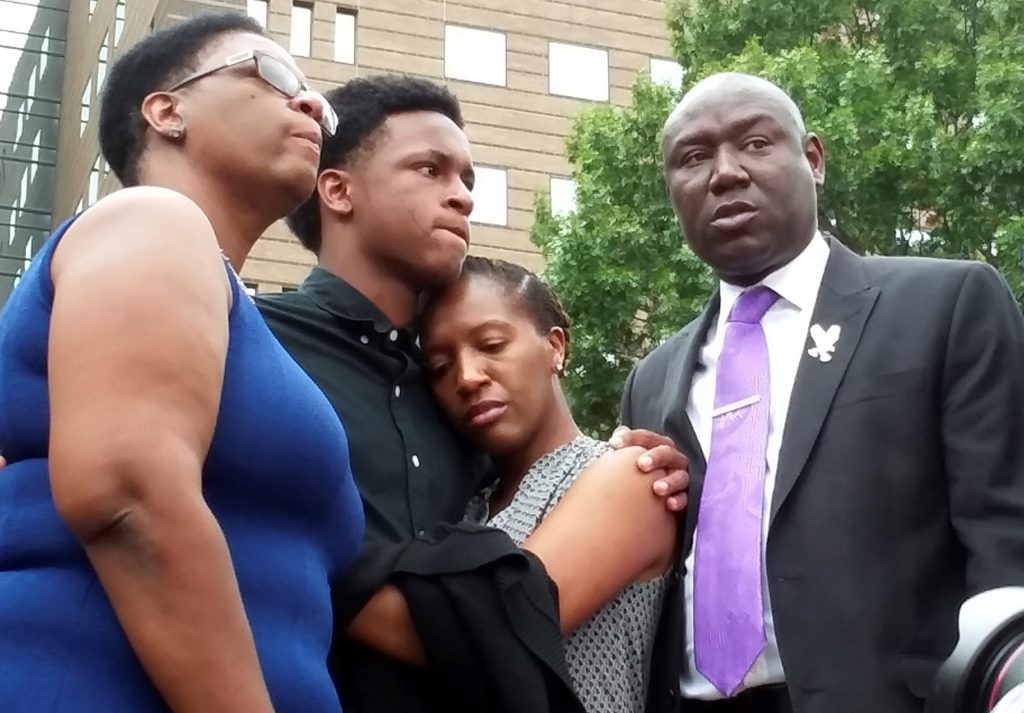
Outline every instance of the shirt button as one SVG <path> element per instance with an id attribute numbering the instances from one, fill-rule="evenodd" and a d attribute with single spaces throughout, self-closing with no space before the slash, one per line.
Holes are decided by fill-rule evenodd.
<path id="1" fill-rule="evenodd" d="M 419 455 L 413 455 L 411 459 L 411 461 L 414 467 L 419 468 L 420 466 L 420 460 L 418 456 Z"/>
<path id="2" fill-rule="evenodd" d="M 394 329 L 390 331 L 389 336 L 390 341 L 394 342 L 397 341 L 399 334 L 398 336 L 398 331 Z"/>
<path id="3" fill-rule="evenodd" d="M 399 398 L 401 393 L 401 389 L 399 385 L 396 385 L 394 390 L 395 398 Z"/>
<path id="4" fill-rule="evenodd" d="M 360 336 L 360 342 L 365 345 L 369 343 L 369 337 L 365 335 L 361 335 L 363 336 Z"/>

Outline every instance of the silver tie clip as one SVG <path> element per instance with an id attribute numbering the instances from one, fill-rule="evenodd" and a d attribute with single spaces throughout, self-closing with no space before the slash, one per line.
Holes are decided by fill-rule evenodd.
<path id="1" fill-rule="evenodd" d="M 719 407 L 713 410 L 711 416 L 714 418 L 726 414 L 744 407 L 758 403 L 761 399 L 760 395 L 756 394 L 749 397 Z"/>

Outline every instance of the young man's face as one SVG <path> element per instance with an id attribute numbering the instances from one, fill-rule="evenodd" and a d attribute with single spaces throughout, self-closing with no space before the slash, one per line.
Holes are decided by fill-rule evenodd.
<path id="1" fill-rule="evenodd" d="M 445 115 L 435 112 L 421 111 L 390 116 L 350 169 L 352 179 L 353 219 L 364 248 L 380 264 L 395 272 L 417 292 L 452 283 L 458 276 L 469 246 L 470 234 L 469 216 L 473 208 L 472 189 L 475 181 L 469 142 L 463 131 Z"/>

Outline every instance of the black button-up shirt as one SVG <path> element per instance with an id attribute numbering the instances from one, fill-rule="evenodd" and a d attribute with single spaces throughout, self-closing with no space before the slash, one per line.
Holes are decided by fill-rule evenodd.
<path id="1" fill-rule="evenodd" d="M 345 281 L 321 268 L 315 268 L 296 292 L 259 296 L 256 301 L 267 323 L 284 347 L 323 391 L 341 419 L 348 436 L 352 470 L 364 503 L 368 540 L 408 541 L 435 522 L 459 522 L 471 498 L 489 481 L 486 460 L 458 438 L 434 400 L 414 332 L 394 326 L 373 303 Z"/>

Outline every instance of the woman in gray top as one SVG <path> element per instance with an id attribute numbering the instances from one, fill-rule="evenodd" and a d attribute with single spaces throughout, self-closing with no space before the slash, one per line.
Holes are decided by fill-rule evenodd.
<path id="1" fill-rule="evenodd" d="M 469 257 L 459 282 L 431 301 L 424 314 L 422 344 L 440 404 L 464 435 L 492 455 L 500 479 L 469 516 L 506 531 L 516 543 L 539 554 L 550 569 L 552 544 L 578 530 L 589 513 L 569 502 L 589 488 L 606 487 L 608 497 L 626 508 L 646 508 L 644 501 L 629 501 L 629 493 L 644 486 L 631 462 L 615 455 L 607 444 L 582 435 L 574 421 L 558 381 L 564 373 L 570 339 L 569 321 L 556 296 L 544 282 L 523 267 L 502 261 Z M 589 713 L 640 713 L 644 707 L 650 658 L 675 538 L 674 521 L 647 491 L 650 509 L 626 511 L 627 518 L 645 520 L 645 528 L 628 531 L 611 518 L 595 539 L 592 559 L 573 546 L 570 554 L 586 587 L 560 587 L 560 617 L 566 644 L 566 659 L 579 698 Z M 544 543 L 531 537 L 545 518 Z"/>

